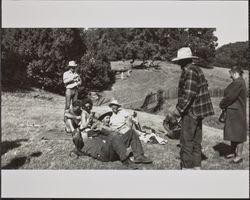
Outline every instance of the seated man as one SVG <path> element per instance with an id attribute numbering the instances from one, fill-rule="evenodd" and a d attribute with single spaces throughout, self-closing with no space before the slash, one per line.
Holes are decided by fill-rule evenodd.
<path id="1" fill-rule="evenodd" d="M 135 157 L 134 162 L 137 163 L 153 163 L 145 157 L 140 141 L 136 133 L 131 129 L 125 134 L 121 135 L 117 133 L 108 127 L 111 113 L 109 112 L 108 114 L 106 113 L 99 118 L 104 123 L 98 123 L 98 125 L 94 127 L 93 131 L 99 131 L 99 136 L 94 137 L 90 138 L 84 137 L 84 140 L 81 138 L 81 134 L 77 134 L 73 137 L 73 141 L 75 145 L 79 155 L 84 154 L 82 155 L 87 155 L 104 162 L 108 161 L 112 161 L 119 160 L 125 165 L 129 167 L 135 168 L 129 158 L 129 154 L 126 149 L 131 146 L 134 157 Z M 83 141 L 82 143 L 78 141 Z"/>
<path id="2" fill-rule="evenodd" d="M 130 128 L 133 124 L 134 125 L 133 128 L 139 137 L 139 139 L 145 142 L 146 143 L 151 142 L 151 138 L 155 138 L 153 139 L 157 142 L 155 143 L 163 144 L 163 145 L 167 143 L 167 140 L 162 138 L 158 136 L 154 133 L 153 132 L 149 133 L 142 131 L 141 126 L 137 118 L 137 114 L 135 111 L 131 117 L 126 111 L 122 109 L 120 104 L 115 100 L 109 104 L 109 108 L 110 106 L 112 110 L 112 115 L 110 119 L 110 127 L 115 130 L 122 134 L 126 133 Z"/>
<path id="3" fill-rule="evenodd" d="M 82 100 L 81 109 L 82 107 L 81 120 L 80 127 L 79 129 L 81 133 L 89 133 L 91 131 L 91 127 L 94 121 L 94 114 L 96 113 L 91 112 L 93 105 L 92 99 L 86 98 Z M 88 134 L 83 134 L 84 137 L 84 135 L 88 136 Z"/>
<path id="4" fill-rule="evenodd" d="M 65 127 L 66 125 L 65 130 L 68 134 L 69 133 L 73 134 L 74 131 L 80 127 L 81 119 L 82 110 L 81 109 L 81 101 L 79 100 L 77 100 L 72 103 L 72 107 L 69 109 L 65 110 L 64 117 Z"/>

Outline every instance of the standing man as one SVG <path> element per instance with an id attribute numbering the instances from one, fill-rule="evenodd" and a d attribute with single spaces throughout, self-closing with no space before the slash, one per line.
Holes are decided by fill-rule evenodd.
<path id="1" fill-rule="evenodd" d="M 192 55 L 191 49 L 189 47 L 185 47 L 178 50 L 176 58 L 171 61 L 181 66 L 182 72 L 179 82 L 178 91 L 178 102 L 176 106 L 171 108 L 170 111 L 171 115 L 177 117 L 182 117 L 182 122 L 180 140 L 181 149 L 180 153 L 181 163 L 181 169 L 201 169 L 201 153 L 202 147 L 201 148 L 202 137 L 202 120 L 206 117 L 214 114 L 213 106 L 211 100 L 208 89 L 208 84 L 206 79 L 202 71 L 198 66 L 193 63 L 193 59 L 198 58 L 198 57 Z"/>
<path id="2" fill-rule="evenodd" d="M 68 71 L 64 72 L 63 77 L 63 81 L 66 87 L 65 98 L 66 96 L 65 110 L 67 110 L 70 108 L 71 102 L 71 101 L 73 102 L 77 100 L 78 94 L 78 86 L 81 85 L 82 82 L 80 76 L 76 73 L 76 69 L 77 65 L 75 61 L 69 61 L 68 67 Z"/>

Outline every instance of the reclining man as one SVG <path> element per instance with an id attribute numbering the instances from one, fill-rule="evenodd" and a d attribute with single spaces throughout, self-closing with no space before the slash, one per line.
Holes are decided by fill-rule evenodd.
<path id="1" fill-rule="evenodd" d="M 106 113 L 98 118 L 99 121 L 92 125 L 92 129 L 86 129 L 86 127 L 90 126 L 90 120 L 87 118 L 82 119 L 82 124 L 86 124 L 80 129 L 82 132 L 78 131 L 73 137 L 73 141 L 76 147 L 77 151 L 73 152 L 79 155 L 87 155 L 104 162 L 111 161 L 119 160 L 125 165 L 129 166 L 133 165 L 129 158 L 129 154 L 126 149 L 131 146 L 134 157 L 134 163 L 143 163 L 145 164 L 153 162 L 144 156 L 144 152 L 140 141 L 135 131 L 131 127 L 125 134 L 120 134 L 115 130 L 110 128 L 109 125 L 111 112 L 108 113 Z M 92 131 L 99 133 L 94 137 L 88 137 Z M 88 104 L 84 104 L 82 109 L 87 109 L 84 107 Z M 101 120 L 104 123 L 100 123 Z"/>
<path id="2" fill-rule="evenodd" d="M 122 134 L 126 133 L 130 128 L 132 124 L 134 125 L 133 128 L 139 137 L 139 139 L 147 143 L 151 141 L 151 138 L 153 138 L 155 142 L 163 145 L 167 143 L 167 140 L 160 137 L 153 133 L 152 130 L 149 132 L 142 131 L 141 126 L 137 118 L 137 114 L 135 111 L 132 116 L 123 109 L 121 107 L 117 100 L 114 100 L 110 102 L 109 106 L 112 110 L 112 115 L 110 121 L 110 127 L 115 130 Z"/>

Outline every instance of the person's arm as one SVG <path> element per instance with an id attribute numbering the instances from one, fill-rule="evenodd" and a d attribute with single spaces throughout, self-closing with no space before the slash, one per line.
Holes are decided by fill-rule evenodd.
<path id="1" fill-rule="evenodd" d="M 70 74 L 66 72 L 63 74 L 63 80 L 64 84 L 69 84 L 75 82 L 74 78 L 75 77 Z"/>
<path id="2" fill-rule="evenodd" d="M 236 100 L 239 95 L 239 94 L 241 91 L 241 83 L 237 81 L 235 81 L 231 86 L 231 87 L 227 94 L 225 95 L 227 96 L 224 96 L 219 105 L 221 109 L 225 109 L 229 106 Z"/>
<path id="3" fill-rule="evenodd" d="M 179 98 L 178 101 L 178 103 L 176 107 L 176 108 L 180 114 L 183 114 L 189 106 L 193 101 L 197 93 L 198 88 L 197 83 L 198 85 L 197 80 L 198 78 L 196 73 L 192 70 L 191 71 L 190 69 L 186 71 L 184 77 L 184 93 L 180 100 Z"/>
<path id="4" fill-rule="evenodd" d="M 87 116 L 87 114 L 83 111 L 81 115 L 81 119 L 80 130 L 82 130 L 88 127 L 90 120 Z"/>
<path id="5" fill-rule="evenodd" d="M 78 85 L 79 87 L 82 83 L 82 78 L 81 80 L 80 76 L 78 76 Z"/>
<path id="6" fill-rule="evenodd" d="M 70 113 L 69 110 L 66 110 L 64 114 L 65 117 L 71 119 L 77 119 L 81 117 L 79 116 L 77 116 Z"/>

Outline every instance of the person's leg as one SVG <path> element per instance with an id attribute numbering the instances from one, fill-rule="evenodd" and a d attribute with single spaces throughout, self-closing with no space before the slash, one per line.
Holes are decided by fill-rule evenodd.
<path id="1" fill-rule="evenodd" d="M 233 161 L 236 163 L 243 161 L 242 160 L 243 145 L 243 143 L 237 143 L 236 148 L 236 156 Z"/>
<path id="2" fill-rule="evenodd" d="M 152 163 L 152 160 L 148 159 L 144 154 L 144 153 L 141 142 L 138 135 L 137 135 L 136 131 L 133 127 L 123 135 L 121 136 L 126 147 L 132 146 L 131 147 L 134 157 L 134 162 L 137 163 L 143 163 L 145 164 Z"/>
<path id="3" fill-rule="evenodd" d="M 78 90 L 79 89 L 75 88 L 72 95 L 72 103 L 76 101 L 78 98 Z"/>
<path id="4" fill-rule="evenodd" d="M 226 157 L 226 159 L 228 159 L 232 158 L 236 156 L 236 151 L 237 143 L 232 141 L 231 140 L 230 153 L 224 157 Z"/>
<path id="5" fill-rule="evenodd" d="M 123 142 L 127 148 L 130 146 L 131 146 L 133 153 L 135 157 L 140 157 L 144 155 L 144 153 L 141 142 L 138 135 L 137 135 L 136 131 L 132 128 L 131 129 L 126 132 L 126 133 L 121 136 L 121 137 L 123 141 Z"/>
<path id="6" fill-rule="evenodd" d="M 194 141 L 193 154 L 193 164 L 195 169 L 200 169 L 201 167 L 201 161 L 202 149 L 201 145 L 202 139 L 202 120 L 198 120 L 198 122 L 194 137 Z"/>
<path id="7" fill-rule="evenodd" d="M 193 168 L 193 156 L 194 140 L 194 136 L 196 129 L 197 125 L 197 121 L 190 116 L 189 115 L 185 115 L 183 118 L 181 130 L 180 141 L 181 151 L 180 149 L 181 168 Z"/>
<path id="8" fill-rule="evenodd" d="M 114 151 L 119 157 L 119 158 L 121 161 L 125 161 L 128 157 L 129 156 L 127 152 L 127 148 L 124 143 L 122 137 L 121 137 L 118 135 L 111 135 L 113 136 L 109 136 L 112 147 Z"/>
<path id="9" fill-rule="evenodd" d="M 71 93 L 71 89 L 66 89 L 65 96 L 65 110 L 69 109 L 70 107 L 71 102 L 71 98 L 72 94 Z"/>
<path id="10" fill-rule="evenodd" d="M 75 128 L 73 120 L 67 118 L 66 120 L 65 118 L 65 130 L 67 133 L 71 133 L 74 132 Z"/>

